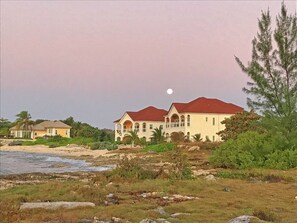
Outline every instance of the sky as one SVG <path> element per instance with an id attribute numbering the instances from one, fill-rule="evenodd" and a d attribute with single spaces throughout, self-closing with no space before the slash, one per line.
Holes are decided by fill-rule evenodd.
<path id="1" fill-rule="evenodd" d="M 1 0 L 1 35 L 1 96 L 0 117 L 15 121 L 15 115 L 24 110 L 29 111 L 33 119 L 61 120 L 71 116 L 76 120 L 88 123 L 99 128 L 113 128 L 113 121 L 121 117 L 125 111 L 136 111 L 151 105 L 168 110 L 172 102 L 188 102 L 199 97 L 217 98 L 246 108 L 246 95 L 241 91 L 248 80 L 233 58 L 236 54 L 245 64 L 249 61 L 251 54 L 251 42 L 257 31 L 257 19 L 261 14 L 261 10 L 270 10 L 273 20 L 280 10 L 282 1 L 69 1 L 9 1 Z M 294 14 L 297 9 L 297 1 L 285 1 L 289 12 Z M 172 96 L 165 93 L 168 88 L 174 89 Z"/>

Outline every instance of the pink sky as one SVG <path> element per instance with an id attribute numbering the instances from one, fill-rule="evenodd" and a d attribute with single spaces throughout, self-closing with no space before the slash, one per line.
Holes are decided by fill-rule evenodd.
<path id="1" fill-rule="evenodd" d="M 14 120 L 16 114 L 22 110 L 28 110 L 34 119 L 64 119 L 72 115 L 75 119 L 100 127 L 113 127 L 113 121 L 118 118 L 127 110 L 138 110 L 148 105 L 168 109 L 173 101 L 186 102 L 201 96 L 218 98 L 246 108 L 246 95 L 241 91 L 248 79 L 240 70 L 234 59 L 235 54 L 245 62 L 249 60 L 251 49 L 251 42 L 257 31 L 257 19 L 262 11 L 269 7 L 273 20 L 280 9 L 282 1 L 140 1 L 129 1 L 1 1 L 1 117 Z M 296 12 L 296 1 L 285 1 L 290 14 Z M 171 88 L 175 91 L 170 97 L 166 93 L 167 88 Z"/>

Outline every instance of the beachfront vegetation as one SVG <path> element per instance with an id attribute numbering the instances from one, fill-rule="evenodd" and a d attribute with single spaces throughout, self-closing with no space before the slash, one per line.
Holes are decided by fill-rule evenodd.
<path id="1" fill-rule="evenodd" d="M 243 90 L 254 98 L 248 100 L 249 107 L 262 113 L 260 117 L 252 113 L 243 113 L 232 117 L 224 122 L 226 129 L 220 132 L 221 137 L 227 141 L 220 146 L 211 156 L 210 161 L 215 167 L 241 168 L 264 167 L 268 168 L 287 169 L 297 167 L 297 57 L 297 19 L 296 14 L 289 15 L 283 2 L 281 9 L 281 13 L 276 17 L 276 27 L 272 33 L 271 20 L 269 11 L 263 12 L 259 21 L 259 31 L 253 42 L 252 60 L 245 66 L 236 56 L 236 60 L 244 73 L 248 75 L 251 80 Z"/>
<path id="2" fill-rule="evenodd" d="M 2 222 L 84 222 L 93 221 L 95 216 L 100 220 L 110 221 L 112 217 L 121 218 L 123 222 L 139 222 L 145 218 L 157 219 L 162 218 L 170 222 L 210 222 L 217 223 L 226 222 L 235 217 L 242 215 L 253 215 L 263 220 L 291 223 L 295 222 L 296 210 L 294 198 L 296 194 L 295 186 L 297 170 L 284 171 L 261 169 L 238 170 L 228 169 L 219 169 L 213 170 L 207 169 L 207 160 L 211 150 L 201 149 L 192 153 L 181 149 L 182 155 L 174 150 L 162 153 L 151 153 L 149 157 L 145 154 L 130 148 L 129 152 L 133 157 L 124 156 L 118 163 L 116 170 L 102 173 L 42 174 L 29 174 L 1 177 L 1 181 L 11 184 L 15 182 L 16 186 L 0 191 L 0 218 Z M 97 205 L 92 208 L 78 208 L 71 210 L 64 209 L 52 210 L 37 209 L 33 210 L 18 210 L 22 202 L 35 202 L 37 201 L 78 201 L 93 202 Z M 205 179 L 205 176 L 194 177 L 188 173 L 187 167 L 196 167 L 199 171 L 202 167 L 205 171 L 214 171 L 215 179 L 210 181 Z M 184 201 L 167 199 L 176 194 L 183 196 L 198 198 Z M 181 179 L 172 171 L 176 169 L 184 169 Z M 166 163 L 160 166 L 160 160 L 170 163 L 166 168 Z M 184 213 L 176 217 L 171 216 L 176 213 Z M 111 193 L 113 200 L 107 200 Z M 180 159 L 186 155 L 188 159 Z M 24 185 L 16 185 L 23 181 Z"/>
<path id="3" fill-rule="evenodd" d="M 1 118 L 0 121 L 0 137 L 7 137 L 9 134 L 9 130 L 12 126 L 12 123 L 7 119 Z"/>

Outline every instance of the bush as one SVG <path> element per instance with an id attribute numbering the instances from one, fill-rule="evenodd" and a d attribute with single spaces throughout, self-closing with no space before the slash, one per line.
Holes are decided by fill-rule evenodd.
<path id="1" fill-rule="evenodd" d="M 126 178 L 148 179 L 153 179 L 157 177 L 157 172 L 152 171 L 144 169 L 141 164 L 139 160 L 136 158 L 128 158 L 127 156 L 123 156 L 125 157 L 119 159 L 116 167 L 111 173 L 111 175 L 115 175 Z"/>
<path id="2" fill-rule="evenodd" d="M 161 144 L 151 145 L 145 147 L 144 150 L 145 151 L 163 152 L 170 151 L 175 148 L 175 144 L 169 143 L 165 143 Z"/>
<path id="3" fill-rule="evenodd" d="M 21 141 L 11 141 L 13 142 L 9 142 L 8 145 L 11 146 L 19 146 L 23 145 L 23 142 Z"/>
<path id="4" fill-rule="evenodd" d="M 93 142 L 95 143 L 90 143 L 89 145 L 90 149 L 95 150 L 102 150 L 106 149 L 109 150 L 113 150 L 117 149 L 117 145 L 110 142 Z"/>
<path id="5" fill-rule="evenodd" d="M 241 134 L 235 139 L 231 139 L 220 145 L 210 158 L 210 163 L 217 167 L 237 168 L 241 169 L 255 167 L 264 167 L 281 169 L 285 169 L 292 168 L 297 166 L 297 151 L 292 149 L 284 149 L 288 145 L 285 141 L 282 146 L 280 142 L 281 137 L 279 135 L 275 135 L 261 134 L 257 132 L 250 131 L 245 133 Z"/>
<path id="6" fill-rule="evenodd" d="M 192 171 L 189 164 L 187 155 L 183 153 L 182 149 L 179 147 L 175 147 L 171 154 L 170 158 L 172 165 L 170 169 L 169 168 L 171 178 L 176 179 L 191 179 L 192 177 Z"/>
<path id="7" fill-rule="evenodd" d="M 185 140 L 185 136 L 183 132 L 172 132 L 170 136 L 172 142 L 184 142 Z"/>

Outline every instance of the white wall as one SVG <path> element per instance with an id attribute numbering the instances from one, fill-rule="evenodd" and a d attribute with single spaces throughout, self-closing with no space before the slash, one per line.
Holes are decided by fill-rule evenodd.
<path id="1" fill-rule="evenodd" d="M 124 136 L 129 135 L 129 133 L 128 131 L 124 132 L 124 129 L 123 124 L 127 121 L 131 121 L 132 123 L 132 131 L 136 130 L 135 129 L 135 124 L 138 123 L 139 125 L 138 137 L 141 138 L 145 137 L 146 139 L 146 141 L 150 141 L 150 139 L 152 135 L 152 133 L 155 128 L 159 128 L 161 124 L 162 125 L 164 129 L 164 122 L 152 121 L 133 121 L 130 116 L 126 113 L 118 123 L 115 123 L 115 139 L 116 141 L 119 136 L 121 140 L 123 140 Z M 117 126 L 119 123 L 121 126 L 121 128 L 119 132 L 118 131 Z M 143 127 L 143 123 L 147 124 L 146 125 L 145 131 L 144 133 Z M 152 125 L 152 128 L 149 127 Z"/>

